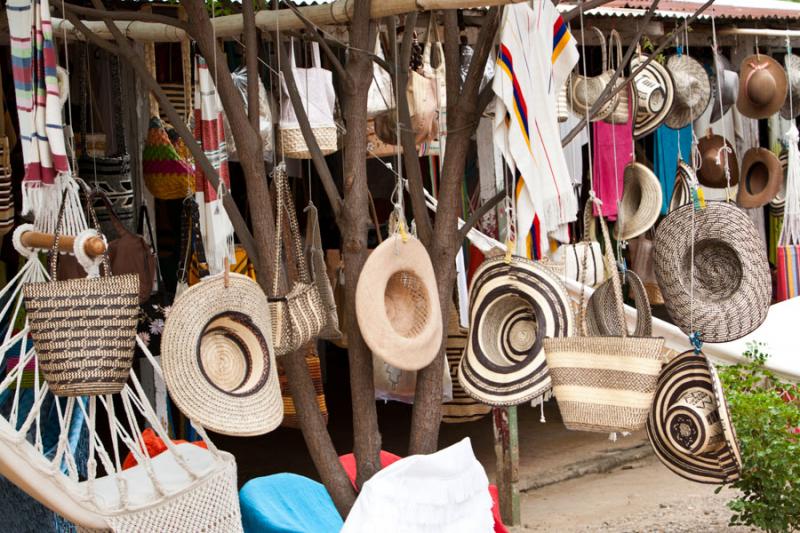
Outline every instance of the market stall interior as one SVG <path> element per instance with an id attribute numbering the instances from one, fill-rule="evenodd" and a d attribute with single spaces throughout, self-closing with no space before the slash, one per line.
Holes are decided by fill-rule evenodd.
<path id="1" fill-rule="evenodd" d="M 616 436 L 645 430 L 656 456 L 674 473 L 700 483 L 731 484 L 742 476 L 742 455 L 715 364 L 733 362 L 724 346 L 759 334 L 800 292 L 800 58 L 793 53 L 800 4 L 770 0 L 753 9 L 740 0 L 428 1 L 313 0 L 258 3 L 7 0 L 0 61 L 0 232 L 3 236 L 0 303 L 0 475 L 23 512 L 0 517 L 0 530 L 40 521 L 38 531 L 89 529 L 121 531 L 378 531 L 388 515 L 400 531 L 501 531 L 520 523 L 517 409 L 533 409 L 570 430 Z M 487 433 L 495 439 L 496 465 L 472 448 Z M 773 368 L 791 381 L 800 379 L 799 364 Z M 396 499 L 396 487 L 419 487 Z"/>

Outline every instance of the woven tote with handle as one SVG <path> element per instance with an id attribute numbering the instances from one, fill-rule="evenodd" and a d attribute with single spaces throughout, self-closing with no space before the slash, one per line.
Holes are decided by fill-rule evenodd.
<path id="1" fill-rule="evenodd" d="M 173 140 L 164 125 L 158 117 L 151 117 L 148 133 L 144 145 L 142 157 L 143 176 L 146 187 L 155 198 L 163 200 L 181 199 L 195 191 L 195 175 L 193 162 L 183 150 L 182 141 L 178 139 Z"/>
<path id="2" fill-rule="evenodd" d="M 341 338 L 342 334 L 339 328 L 338 314 L 333 289 L 327 271 L 320 233 L 318 211 L 312 202 L 304 209 L 307 213 L 306 226 L 306 250 L 307 260 L 311 270 L 312 279 L 318 290 L 325 313 L 325 323 L 319 334 L 320 338 L 329 340 Z"/>
<path id="3" fill-rule="evenodd" d="M 56 281 L 59 236 L 64 216 L 63 198 L 50 257 L 50 282 L 28 283 L 23 288 L 23 295 L 39 367 L 52 392 L 59 396 L 71 396 L 113 394 L 121 391 L 127 380 L 133 359 L 139 306 L 139 278 L 136 274 L 111 275 L 108 257 L 103 257 L 104 277 Z M 96 216 L 90 206 L 90 211 L 95 227 L 99 227 Z"/>
<path id="4" fill-rule="evenodd" d="M 603 121 L 614 124 L 626 124 L 629 120 L 629 98 L 627 89 L 623 89 L 618 93 L 619 101 L 608 116 Z M 609 62 L 607 71 L 614 72 L 619 66 L 623 58 L 621 41 L 619 33 L 614 29 L 612 29 L 609 38 Z M 615 82 L 616 87 L 629 83 L 623 76 L 619 76 Z M 634 102 L 638 97 L 634 93 Z M 635 86 L 631 83 L 631 87 L 635 90 Z"/>
<path id="5" fill-rule="evenodd" d="M 569 103 L 573 112 L 582 118 L 592 106 L 609 83 L 613 75 L 613 70 L 608 68 L 609 64 L 605 37 L 599 28 L 591 27 L 599 36 L 602 55 L 602 66 L 604 70 L 599 75 L 592 77 L 575 73 L 571 78 L 569 86 Z M 617 107 L 620 101 L 622 90 L 601 106 L 589 120 L 593 122 L 606 119 Z"/>
<path id="6" fill-rule="evenodd" d="M 272 293 L 269 302 L 272 327 L 273 345 L 277 355 L 282 355 L 294 352 L 319 335 L 326 323 L 326 313 L 317 287 L 312 281 L 306 263 L 293 201 L 290 194 L 285 166 L 279 163 L 274 172 L 276 195 L 276 240 L 275 261 L 273 265 L 273 276 Z M 298 279 L 284 297 L 278 296 L 281 264 L 284 213 L 289 225 L 289 238 L 292 242 L 294 258 L 297 267 Z"/>
<path id="7" fill-rule="evenodd" d="M 553 389 L 565 426 L 571 430 L 598 432 L 636 431 L 644 427 L 653 398 L 662 362 L 663 338 L 629 336 L 626 328 L 622 328 L 620 336 L 587 336 L 586 313 L 586 302 L 582 291 L 580 306 L 579 325 L 581 336 L 544 339 L 544 350 L 553 385 Z M 607 227 L 601 213 L 599 218 L 604 240 L 606 267 L 612 273 L 615 269 L 615 262 Z M 611 275 L 618 323 L 624 323 L 624 310 L 619 276 Z"/>
<path id="8" fill-rule="evenodd" d="M 601 248 L 596 236 L 596 224 L 590 206 L 592 202 L 587 202 L 587 206 L 584 210 L 583 220 L 584 228 L 584 237 L 582 241 L 572 244 L 565 244 L 560 247 L 554 257 L 554 261 L 564 265 L 564 275 L 569 279 L 580 281 L 580 275 L 584 273 L 588 286 L 596 287 L 605 281 L 607 277 L 604 260 Z M 585 263 L 586 271 L 582 271 L 581 266 Z"/>

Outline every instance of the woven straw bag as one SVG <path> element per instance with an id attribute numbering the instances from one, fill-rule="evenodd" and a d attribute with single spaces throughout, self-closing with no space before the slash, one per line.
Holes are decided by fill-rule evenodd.
<path id="1" fill-rule="evenodd" d="M 581 117 L 585 116 L 588 111 L 597 100 L 604 89 L 610 82 L 614 72 L 608 68 L 609 64 L 605 38 L 601 30 L 595 27 L 591 27 L 598 35 L 601 48 L 603 72 L 597 76 L 591 77 L 574 73 L 569 84 L 569 103 L 574 113 Z M 589 118 L 592 122 L 606 119 L 617 108 L 623 91 L 621 91 L 607 101 Z"/>
<path id="2" fill-rule="evenodd" d="M 607 278 L 606 266 L 602 251 L 596 235 L 596 225 L 591 208 L 591 202 L 587 202 L 583 215 L 584 237 L 582 241 L 577 243 L 562 245 L 554 256 L 554 261 L 558 264 L 563 265 L 564 270 L 563 275 L 568 279 L 579 281 L 582 273 L 589 286 L 596 287 L 604 282 Z"/>
<path id="3" fill-rule="evenodd" d="M 609 115 L 603 121 L 614 124 L 626 124 L 629 120 L 629 98 L 627 89 L 624 89 L 617 93 L 618 98 L 618 102 Z M 620 64 L 623 58 L 621 41 L 619 33 L 614 29 L 612 29 L 609 38 L 609 57 L 608 72 L 613 73 Z M 628 83 L 628 81 L 621 75 L 615 80 L 615 88 Z M 631 87 L 636 88 L 632 83 Z"/>
<path id="4" fill-rule="evenodd" d="M 662 363 L 664 338 L 628 336 L 627 328 L 622 328 L 620 336 L 587 336 L 586 313 L 586 302 L 582 291 L 580 306 L 579 328 L 582 336 L 544 339 L 544 350 L 553 385 L 553 389 L 565 426 L 571 430 L 598 432 L 636 431 L 644 427 L 653 398 Z M 607 227 L 601 213 L 599 217 L 605 245 L 605 257 L 607 268 L 612 272 L 615 264 Z M 613 275 L 611 279 L 619 323 L 624 323 L 624 310 L 619 276 Z"/>
<path id="5" fill-rule="evenodd" d="M 307 369 L 312 381 L 316 397 L 316 404 L 326 424 L 329 416 L 324 389 L 323 377 L 320 358 L 316 351 L 316 342 L 311 342 L 302 347 L 305 357 L 304 357 Z M 283 404 L 283 410 L 284 416 L 280 427 L 299 429 L 300 425 L 298 417 L 296 405 L 292 396 L 286 373 L 281 359 L 277 359 L 277 370 Z"/>
<path id="6" fill-rule="evenodd" d="M 273 265 L 273 274 L 272 295 L 269 299 L 272 327 L 273 345 L 277 355 L 282 355 L 294 352 L 319 335 L 326 324 L 326 312 L 317 287 L 312 281 L 305 259 L 293 201 L 290 193 L 284 164 L 279 164 L 274 171 L 276 195 L 276 242 L 275 261 Z M 292 241 L 294 258 L 297 266 L 298 280 L 284 297 L 278 296 L 281 264 L 284 213 L 288 221 L 289 231 L 288 238 Z"/>
<path id="7" fill-rule="evenodd" d="M 310 267 L 312 279 L 318 290 L 325 313 L 325 324 L 319 334 L 320 338 L 328 340 L 341 338 L 342 334 L 339 328 L 339 322 L 337 308 L 331 283 L 327 273 L 324 252 L 322 245 L 319 226 L 318 211 L 312 202 L 304 209 L 307 213 L 306 226 L 306 250 L 307 260 Z"/>
<path id="8" fill-rule="evenodd" d="M 182 142 L 178 139 L 173 140 L 158 117 L 152 117 L 142 156 L 143 174 L 144 182 L 148 189 L 155 198 L 163 200 L 182 199 L 195 190 L 195 176 L 193 163 L 182 150 Z"/>
<path id="9" fill-rule="evenodd" d="M 139 278 L 136 274 L 111 275 L 108 257 L 103 258 L 105 277 L 56 281 L 59 235 L 64 219 L 64 204 L 63 199 L 50 256 L 50 275 L 52 281 L 26 284 L 23 288 L 23 295 L 39 367 L 52 392 L 59 396 L 71 396 L 113 394 L 121 391 L 127 380 L 132 365 L 139 308 Z M 98 227 L 96 216 L 90 206 L 93 223 Z"/>
<path id="10" fill-rule="evenodd" d="M 586 318 L 588 331 L 590 335 L 619 335 L 624 326 L 620 321 L 615 309 L 615 298 L 613 292 L 613 284 L 610 279 L 596 289 L 588 301 Z M 652 314 L 648 295 L 644 284 L 639 276 L 632 270 L 619 273 L 620 283 L 624 286 L 624 280 L 628 283 L 637 313 L 635 329 L 633 335 L 637 336 L 648 337 L 652 335 Z"/>

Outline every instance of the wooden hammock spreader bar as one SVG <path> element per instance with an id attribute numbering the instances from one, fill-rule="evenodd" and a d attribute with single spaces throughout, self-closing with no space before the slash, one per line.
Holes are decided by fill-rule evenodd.
<path id="1" fill-rule="evenodd" d="M 372 2 L 371 19 L 378 19 L 418 11 L 479 8 L 518 3 L 525 0 L 381 0 Z M 116 20 L 115 23 L 125 37 L 138 41 L 167 42 L 180 42 L 187 38 L 186 32 L 179 28 L 161 23 L 130 20 Z M 347 24 L 351 20 L 355 4 L 354 0 L 336 0 L 329 4 L 298 7 L 303 16 L 317 26 Z M 290 9 L 262 10 L 256 13 L 256 26 L 263 31 L 275 31 L 277 26 L 282 30 L 299 30 L 305 28 L 304 22 Z M 240 36 L 244 31 L 242 14 L 235 14 L 217 17 L 212 21 L 217 38 L 230 38 Z M 69 21 L 59 18 L 53 18 L 54 37 L 62 39 L 65 33 L 68 39 L 84 39 L 81 33 Z M 103 21 L 93 21 L 85 20 L 85 25 L 100 37 L 111 41 L 113 37 Z M 133 19 L 136 12 L 121 16 L 129 16 Z M 110 12 L 112 16 L 121 12 Z"/>
<path id="2" fill-rule="evenodd" d="M 21 234 L 21 243 L 27 248 L 40 249 L 51 250 L 55 238 L 53 234 L 44 233 L 33 231 L 27 231 Z M 84 247 L 85 252 L 88 256 L 93 258 L 102 255 L 106 250 L 106 243 L 99 237 L 91 237 L 86 240 Z M 59 251 L 64 252 L 73 252 L 75 236 L 59 236 Z"/>

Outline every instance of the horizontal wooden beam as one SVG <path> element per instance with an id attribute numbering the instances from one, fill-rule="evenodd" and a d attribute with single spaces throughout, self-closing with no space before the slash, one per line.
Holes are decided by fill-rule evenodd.
<path id="1" fill-rule="evenodd" d="M 24 231 L 21 236 L 21 241 L 24 247 L 28 248 L 48 250 L 52 248 L 55 238 L 53 234 L 44 233 L 33 231 Z M 89 237 L 84 244 L 84 250 L 87 255 L 92 258 L 102 255 L 106 250 L 106 245 L 102 238 L 98 237 Z M 73 252 L 75 237 L 63 235 L 59 237 L 58 247 L 59 251 L 69 253 Z"/>
<path id="2" fill-rule="evenodd" d="M 371 19 L 380 19 L 417 11 L 481 8 L 522 2 L 523 0 L 382 0 L 372 2 Z M 126 37 L 139 41 L 164 42 L 179 42 L 187 38 L 186 32 L 179 28 L 160 23 L 129 20 L 118 20 L 114 22 Z M 298 10 L 315 25 L 326 26 L 350 23 L 353 14 L 354 0 L 337 0 L 330 4 L 299 7 Z M 256 12 L 256 25 L 261 31 L 296 30 L 305 28 L 303 22 L 290 8 L 278 10 L 264 10 Z M 217 17 L 212 21 L 218 38 L 231 38 L 243 34 L 243 21 L 241 13 Z M 83 40 L 83 36 L 70 22 L 63 19 L 53 18 L 54 36 L 61 38 Z M 112 40 L 113 37 L 103 21 L 85 21 L 86 27 L 105 40 Z"/>

